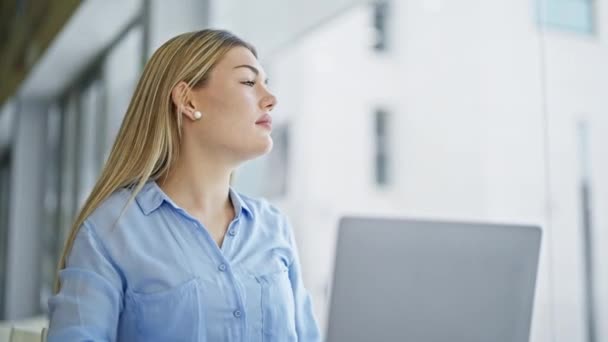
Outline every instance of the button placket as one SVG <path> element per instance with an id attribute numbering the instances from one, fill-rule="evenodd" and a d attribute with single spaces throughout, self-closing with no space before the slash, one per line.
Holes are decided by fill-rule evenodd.
<path id="1" fill-rule="evenodd" d="M 233 242 L 234 239 L 237 234 L 237 230 L 238 230 L 236 226 L 238 225 L 239 219 L 240 218 L 236 217 L 235 218 L 229 225 L 225 235 L 225 238 L 221 247 L 222 252 L 227 253 L 231 250 Z"/>

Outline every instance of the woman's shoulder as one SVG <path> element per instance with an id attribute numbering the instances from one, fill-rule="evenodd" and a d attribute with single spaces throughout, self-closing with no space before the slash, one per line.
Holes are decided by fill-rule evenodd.
<path id="1" fill-rule="evenodd" d="M 233 190 L 237 195 L 245 209 L 251 211 L 254 216 L 273 218 L 277 219 L 281 219 L 284 215 L 280 208 L 265 197 L 261 196 L 253 196 L 242 193 L 233 189 Z"/>
<path id="2" fill-rule="evenodd" d="M 254 220 L 258 222 L 258 225 L 266 229 L 271 229 L 276 232 L 277 229 L 289 240 L 292 234 L 290 221 L 287 215 L 279 205 L 273 203 L 267 198 L 260 196 L 256 197 L 238 193 L 239 196 L 243 203 L 251 212 Z"/>
<path id="3" fill-rule="evenodd" d="M 98 204 L 96 208 L 89 214 L 85 221 L 89 227 L 95 230 L 98 235 L 105 235 L 103 233 L 109 230 L 124 217 L 142 216 L 141 213 L 136 203 L 136 198 L 132 198 L 133 191 L 126 188 L 121 188 L 112 193 L 112 194 Z"/>

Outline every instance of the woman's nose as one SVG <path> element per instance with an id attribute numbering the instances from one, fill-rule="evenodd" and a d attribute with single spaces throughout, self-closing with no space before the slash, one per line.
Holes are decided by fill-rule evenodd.
<path id="1" fill-rule="evenodd" d="M 276 97 L 272 94 L 269 93 L 262 101 L 262 107 L 265 111 L 269 112 L 273 110 L 277 103 L 277 101 Z"/>

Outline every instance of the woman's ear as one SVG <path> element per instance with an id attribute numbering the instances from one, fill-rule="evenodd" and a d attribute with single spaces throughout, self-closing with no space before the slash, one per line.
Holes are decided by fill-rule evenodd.
<path id="1" fill-rule="evenodd" d="M 173 104 L 177 110 L 177 115 L 185 115 L 192 120 L 197 120 L 201 118 L 201 112 L 194 107 L 190 98 L 191 92 L 186 82 L 181 81 L 174 87 L 171 93 L 171 97 Z"/>

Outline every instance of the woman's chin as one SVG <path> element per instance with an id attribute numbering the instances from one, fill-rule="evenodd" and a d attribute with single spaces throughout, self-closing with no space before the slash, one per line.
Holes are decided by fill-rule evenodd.
<path id="1" fill-rule="evenodd" d="M 248 146 L 247 152 L 243 153 L 244 161 L 254 159 L 265 155 L 271 152 L 273 146 L 273 142 L 272 138 L 268 137 L 267 140 L 259 143 L 254 146 Z"/>
<path id="2" fill-rule="evenodd" d="M 259 150 L 259 154 L 256 157 L 262 156 L 267 154 L 271 152 L 273 147 L 273 141 L 271 137 L 269 135 L 267 142 L 261 146 Z"/>

